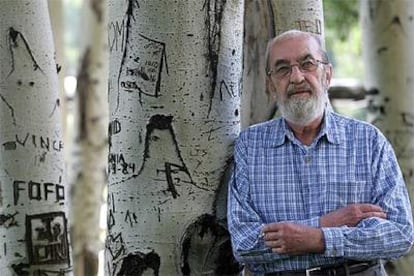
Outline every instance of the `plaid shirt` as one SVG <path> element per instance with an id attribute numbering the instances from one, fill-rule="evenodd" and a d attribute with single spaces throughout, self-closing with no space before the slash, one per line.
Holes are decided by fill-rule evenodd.
<path id="1" fill-rule="evenodd" d="M 228 212 L 228 223 L 234 254 L 238 261 L 247 265 L 251 271 L 258 273 L 276 271 L 299 270 L 322 265 L 341 263 L 347 259 L 364 260 L 397 258 L 408 252 L 413 243 L 413 225 L 411 207 L 406 187 L 392 147 L 380 131 L 370 124 L 343 116 L 327 110 L 324 121 L 319 134 L 310 146 L 303 145 L 296 138 L 283 119 L 277 119 L 250 127 L 242 132 L 235 145 L 235 167 L 229 185 Z M 370 203 L 379 205 L 386 211 L 387 219 L 373 218 L 364 219 L 355 227 L 342 226 L 322 228 L 326 249 L 324 253 L 295 256 L 273 253 L 259 236 L 263 223 L 289 221 L 319 228 L 319 220 L 322 215 L 353 203 Z"/>

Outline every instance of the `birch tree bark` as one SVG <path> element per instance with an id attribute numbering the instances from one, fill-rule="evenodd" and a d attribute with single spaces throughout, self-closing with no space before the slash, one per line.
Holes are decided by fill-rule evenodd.
<path id="1" fill-rule="evenodd" d="M 57 74 L 51 28 L 46 0 L 42 1 L 23 0 L 19 1 L 8 0 L 1 3 L 0 10 L 0 139 L 0 275 L 49 275 L 60 273 L 60 275 L 70 275 L 72 270 L 67 225 L 67 193 L 63 160 L 63 148 L 60 115 L 60 102 L 58 96 Z"/>
<path id="2" fill-rule="evenodd" d="M 282 0 L 270 0 L 264 1 L 246 0 L 245 21 L 244 68 L 242 106 L 242 127 L 268 120 L 274 116 L 277 110 L 276 104 L 271 98 L 267 96 L 265 85 L 265 53 L 268 41 L 275 36 L 287 30 L 294 29 L 315 33 L 321 36 L 323 42 L 324 36 L 323 11 L 322 0 L 294 0 L 290 1 Z"/>
<path id="3" fill-rule="evenodd" d="M 65 124 L 65 120 L 67 112 L 67 105 L 65 104 L 64 79 L 65 74 L 64 71 L 64 24 L 63 20 L 64 16 L 63 11 L 63 1 L 48 0 L 48 9 L 49 11 L 51 24 L 53 41 L 55 52 L 55 58 L 58 74 L 58 93 L 61 103 L 61 113 L 63 128 L 63 137 L 66 138 Z"/>
<path id="4" fill-rule="evenodd" d="M 272 118 L 276 110 L 276 104 L 272 97 L 268 97 L 265 91 L 265 55 L 267 43 L 274 35 L 274 18 L 271 6 L 271 1 L 265 1 L 245 0 L 244 47 L 244 57 L 243 86 L 241 115 L 242 125 L 242 129 L 250 125 L 268 120 Z"/>
<path id="5" fill-rule="evenodd" d="M 305 1 L 301 0 L 293 0 L 289 1 L 281 0 L 273 0 L 271 3 L 271 7 L 274 14 L 275 21 L 274 19 L 275 36 L 287 30 L 294 29 L 314 33 L 320 35 L 323 41 L 324 37 L 323 10 L 322 0 L 309 0 Z"/>
<path id="6" fill-rule="evenodd" d="M 414 116 L 412 107 L 414 100 L 414 84 L 413 80 L 414 70 L 412 63 L 412 46 L 414 42 L 414 23 L 412 19 L 414 15 L 414 1 L 396 0 L 389 1 L 379 0 L 375 1 L 361 1 L 361 25 L 363 32 L 363 56 L 365 68 L 364 86 L 369 92 L 368 99 L 368 120 L 378 126 L 392 143 L 405 178 L 412 202 L 414 202 Z M 398 275 L 407 275 L 412 274 L 414 263 L 414 257 L 413 253 L 388 267 L 391 273 Z"/>
<path id="7" fill-rule="evenodd" d="M 78 109 L 77 120 L 78 126 L 75 148 L 75 153 L 73 157 L 79 164 L 77 176 L 72 187 L 72 227 L 74 266 L 75 276 L 92 276 L 98 273 L 98 252 L 104 249 L 103 239 L 104 231 L 100 226 L 100 212 L 105 200 L 104 192 L 107 182 L 107 170 L 108 142 L 107 134 L 108 122 L 108 105 L 107 101 L 109 57 L 107 43 L 107 5 L 105 0 L 88 0 L 83 3 L 82 29 L 78 32 L 81 36 L 81 60 L 77 81 L 77 103 Z"/>
<path id="8" fill-rule="evenodd" d="M 203 1 L 124 1 L 110 0 L 109 5 L 110 84 L 109 89 L 110 119 L 109 130 L 110 151 L 109 156 L 108 235 L 106 243 L 106 274 L 111 275 L 214 275 L 237 274 L 238 264 L 233 261 L 228 233 L 225 226 L 225 194 L 218 191 L 227 190 L 223 177 L 232 155 L 232 144 L 240 130 L 240 101 L 242 70 L 243 16 L 244 1 L 207 0 Z"/>

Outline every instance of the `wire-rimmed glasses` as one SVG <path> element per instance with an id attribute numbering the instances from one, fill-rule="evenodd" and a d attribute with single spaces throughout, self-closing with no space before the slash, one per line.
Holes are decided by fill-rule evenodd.
<path id="1" fill-rule="evenodd" d="M 281 63 L 276 65 L 271 69 L 267 72 L 267 75 L 276 77 L 277 79 L 281 79 L 290 75 L 294 66 L 297 66 L 299 70 L 303 73 L 306 73 L 314 71 L 318 68 L 319 64 L 323 64 L 326 65 L 330 63 L 319 60 L 310 58 L 307 58 L 295 64 Z"/>

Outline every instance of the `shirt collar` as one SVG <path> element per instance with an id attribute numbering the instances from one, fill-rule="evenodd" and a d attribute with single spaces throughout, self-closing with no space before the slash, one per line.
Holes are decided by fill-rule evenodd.
<path id="1" fill-rule="evenodd" d="M 336 114 L 334 113 L 328 108 L 325 112 L 322 124 L 322 127 L 319 134 L 316 139 L 317 140 L 324 136 L 326 137 L 327 141 L 333 144 L 339 144 L 344 141 L 345 133 L 344 127 L 335 119 Z M 286 139 L 293 140 L 293 133 L 287 124 L 285 119 L 280 118 L 275 121 L 274 135 L 272 146 L 276 147 L 281 145 L 285 143 Z"/>

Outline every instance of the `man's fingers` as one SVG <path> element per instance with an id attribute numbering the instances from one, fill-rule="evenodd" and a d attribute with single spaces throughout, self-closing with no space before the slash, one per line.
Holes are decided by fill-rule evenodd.
<path id="1" fill-rule="evenodd" d="M 278 247 L 272 248 L 272 252 L 280 254 L 286 253 L 286 250 L 284 246 L 282 246 Z"/>
<path id="2" fill-rule="evenodd" d="M 265 242 L 265 245 L 270 248 L 271 248 L 272 252 L 280 254 L 287 253 L 287 248 L 285 243 L 281 240 L 274 240 L 276 241 L 271 241 Z"/>
<path id="3" fill-rule="evenodd" d="M 383 210 L 380 206 L 372 204 L 360 204 L 359 206 L 361 211 L 364 212 L 383 212 Z"/>
<path id="4" fill-rule="evenodd" d="M 276 231 L 272 231 L 270 232 L 264 232 L 263 238 L 265 241 L 268 240 L 275 240 L 280 238 L 280 232 Z"/>
<path id="5" fill-rule="evenodd" d="M 382 212 L 366 212 L 368 213 L 363 213 L 365 219 L 366 218 L 375 217 L 382 218 L 386 219 L 387 215 L 386 217 L 386 213 Z"/>
<path id="6" fill-rule="evenodd" d="M 281 239 L 275 239 L 277 240 L 273 240 L 267 241 L 266 240 L 265 245 L 271 248 L 279 248 L 285 245 L 284 244 Z"/>

